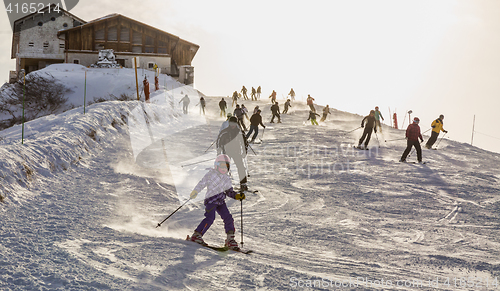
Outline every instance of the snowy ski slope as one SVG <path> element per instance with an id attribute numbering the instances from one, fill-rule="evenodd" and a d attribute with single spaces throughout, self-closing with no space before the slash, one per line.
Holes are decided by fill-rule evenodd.
<path id="1" fill-rule="evenodd" d="M 221 253 L 184 241 L 202 219 L 204 209 L 201 201 L 189 203 L 157 229 L 155 225 L 177 208 L 212 161 L 216 154 L 212 144 L 222 121 L 216 108 L 220 97 L 207 97 L 208 110 L 206 118 L 200 115 L 195 91 L 185 91 L 192 99 L 188 116 L 182 114 L 179 102 L 182 95 L 161 91 L 154 93 L 153 103 L 115 101 L 91 105 L 84 116 L 81 108 L 30 122 L 25 145 L 20 145 L 20 126 L 0 131 L 0 194 L 5 197 L 0 205 L 0 290 L 500 290 L 500 155 L 446 139 L 440 143 L 437 150 L 424 150 L 423 157 L 429 164 L 402 164 L 398 161 L 405 147 L 405 141 L 384 142 L 404 137 L 404 131 L 384 127 L 383 133 L 372 137 L 370 152 L 352 149 L 362 130 L 346 133 L 360 126 L 362 117 L 333 109 L 326 121 L 315 127 L 305 122 L 309 114 L 305 104 L 295 103 L 281 124 L 271 124 L 268 100 L 242 102 L 251 110 L 258 104 L 262 109 L 266 127 L 259 135 L 263 142 L 251 146 L 256 154 L 248 152 L 249 188 L 260 191 L 243 202 L 244 248 L 255 250 L 255 254 Z M 223 244 L 225 237 L 222 220 L 218 217 L 204 239 L 214 245 Z M 237 241 L 240 242 L 240 202 L 226 198 L 237 229 Z M 417 160 L 414 153 L 408 160 Z"/>

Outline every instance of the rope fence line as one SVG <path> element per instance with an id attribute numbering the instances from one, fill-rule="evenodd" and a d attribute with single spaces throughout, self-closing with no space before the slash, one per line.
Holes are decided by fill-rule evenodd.
<path id="1" fill-rule="evenodd" d="M 500 138 L 498 137 L 493 136 L 486 134 L 476 131 L 473 132 L 476 133 L 477 133 L 488 137 L 500 140 Z"/>

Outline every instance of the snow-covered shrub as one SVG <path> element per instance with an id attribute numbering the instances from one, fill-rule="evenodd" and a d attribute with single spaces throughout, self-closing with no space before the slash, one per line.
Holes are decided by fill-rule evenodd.
<path id="1" fill-rule="evenodd" d="M 12 118 L 3 119 L 0 123 L 0 130 L 22 122 L 23 102 L 24 108 L 25 121 L 33 120 L 40 117 L 48 115 L 62 112 L 68 109 L 66 104 L 67 100 L 66 94 L 72 92 L 69 88 L 58 82 L 51 74 L 28 74 L 23 85 L 24 79 L 8 86 L 2 86 L 0 93 L 0 113 Z"/>

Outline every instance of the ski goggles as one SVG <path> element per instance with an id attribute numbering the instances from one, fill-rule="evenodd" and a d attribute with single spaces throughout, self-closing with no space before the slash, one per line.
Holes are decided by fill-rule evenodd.
<path id="1" fill-rule="evenodd" d="M 227 168 L 228 171 L 230 168 L 230 164 L 229 162 L 219 161 L 221 162 L 217 162 L 216 165 L 217 167 L 222 168 Z"/>

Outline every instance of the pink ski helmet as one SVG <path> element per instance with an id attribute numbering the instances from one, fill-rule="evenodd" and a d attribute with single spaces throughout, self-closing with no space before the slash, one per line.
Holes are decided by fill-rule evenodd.
<path id="1" fill-rule="evenodd" d="M 214 168 L 218 170 L 220 173 L 225 174 L 229 171 L 230 167 L 230 158 L 228 155 L 224 154 L 221 154 L 217 156 L 214 163 Z"/>

